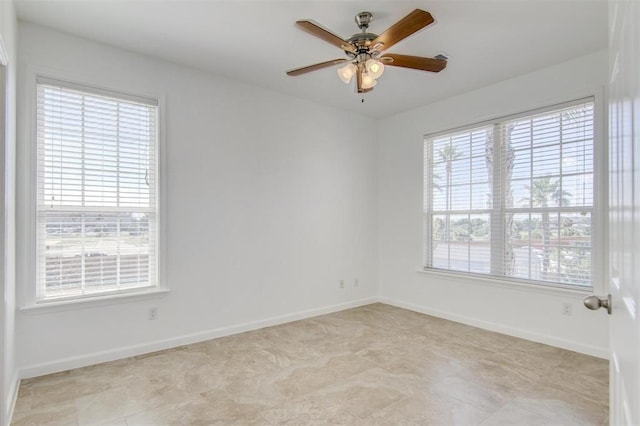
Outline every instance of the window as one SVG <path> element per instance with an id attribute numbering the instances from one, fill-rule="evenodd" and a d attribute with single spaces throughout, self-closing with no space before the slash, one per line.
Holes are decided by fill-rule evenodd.
<path id="1" fill-rule="evenodd" d="M 553 285 L 588 288 L 592 287 L 592 233 L 594 221 L 594 120 L 593 101 L 583 101 L 527 115 L 496 121 L 472 128 L 426 137 L 425 141 L 424 208 L 426 243 L 425 269 L 438 269 L 512 278 Z"/>
<path id="2" fill-rule="evenodd" d="M 37 146 L 36 213 L 36 300 L 40 301 L 146 289 L 157 285 L 157 231 L 158 225 L 157 202 L 157 101 L 107 92 L 38 77 L 36 111 Z"/>

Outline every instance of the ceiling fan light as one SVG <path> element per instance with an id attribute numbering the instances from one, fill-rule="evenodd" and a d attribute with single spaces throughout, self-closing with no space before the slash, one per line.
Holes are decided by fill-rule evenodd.
<path id="1" fill-rule="evenodd" d="M 377 81 L 367 73 L 363 73 L 362 75 L 361 86 L 362 89 L 368 89 L 374 87 L 377 83 Z"/>
<path id="2" fill-rule="evenodd" d="M 374 79 L 378 78 L 383 74 L 384 70 L 384 66 L 382 62 L 378 60 L 374 59 L 368 59 L 365 64 L 366 70 L 367 68 L 367 73 Z"/>
<path id="3" fill-rule="evenodd" d="M 337 73 L 340 79 L 346 84 L 350 82 L 354 75 L 356 70 L 356 66 L 354 64 L 350 63 L 342 67 L 337 70 Z"/>

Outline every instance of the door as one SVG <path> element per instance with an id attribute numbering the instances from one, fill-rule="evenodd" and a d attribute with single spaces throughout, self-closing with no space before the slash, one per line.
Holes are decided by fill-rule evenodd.
<path id="1" fill-rule="evenodd" d="M 640 21 L 640 1 L 610 1 L 609 8 L 610 85 L 609 90 L 610 233 L 610 291 L 612 299 L 612 314 L 610 318 L 611 359 L 610 366 L 610 424 L 615 425 L 640 425 L 640 83 L 640 33 L 637 26 Z"/>
<path id="2" fill-rule="evenodd" d="M 5 287 L 6 255 L 7 244 L 6 239 L 6 214 L 7 204 L 5 187 L 6 183 L 6 125 L 6 55 L 3 46 L 2 37 L 0 37 L 0 151 L 0 263 L 0 423 L 2 425 L 9 408 L 5 405 L 7 400 L 6 389 L 7 377 L 5 353 L 7 347 L 5 342 L 6 326 Z"/>

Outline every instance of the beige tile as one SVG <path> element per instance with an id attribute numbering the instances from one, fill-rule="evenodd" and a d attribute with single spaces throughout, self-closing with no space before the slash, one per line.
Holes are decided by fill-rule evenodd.
<path id="1" fill-rule="evenodd" d="M 207 364 L 189 369 L 178 369 L 167 374 L 156 378 L 154 382 L 165 384 L 167 388 L 177 391 L 186 395 L 194 395 L 214 389 L 222 388 L 228 384 L 231 379 L 231 372 L 222 370 L 211 364 Z"/>
<path id="2" fill-rule="evenodd" d="M 22 381 L 13 420 L 16 425 L 199 425 L 222 424 L 258 425 L 271 424 L 420 425 L 533 424 L 600 425 L 608 419 L 608 361 L 548 346 L 381 304 L 368 306 L 149 354 Z"/>
<path id="3" fill-rule="evenodd" d="M 55 406 L 67 403 L 72 403 L 75 398 L 110 389 L 111 384 L 103 382 L 94 382 L 85 378 L 72 376 L 70 375 L 63 379 L 47 380 L 41 383 L 35 383 L 33 386 L 31 401 L 32 408 L 35 407 L 42 408 L 50 406 Z"/>
<path id="4" fill-rule="evenodd" d="M 461 370 L 458 376 L 470 381 L 504 386 L 513 389 L 520 389 L 525 392 L 533 385 L 541 379 L 541 372 L 534 369 L 526 368 L 516 364 L 503 363 L 487 359 L 477 361 L 467 364 L 465 369 Z"/>
<path id="5" fill-rule="evenodd" d="M 125 417 L 141 411 L 163 406 L 180 403 L 189 398 L 189 394 L 159 378 L 149 379 L 141 378 L 135 383 L 80 397 L 75 400 L 75 404 L 80 424 L 93 424 Z"/>
<path id="6" fill-rule="evenodd" d="M 495 352 L 484 348 L 467 344 L 454 340 L 439 340 L 430 345 L 430 350 L 435 353 L 442 356 L 448 357 L 460 362 L 473 362 L 489 358 L 495 355 Z"/>
<path id="7" fill-rule="evenodd" d="M 521 340 L 517 343 L 485 358 L 494 362 L 523 367 L 523 368 L 538 372 L 543 375 L 551 374 L 563 361 L 566 356 L 568 351 L 532 342 L 527 342 L 523 345 Z"/>
<path id="8" fill-rule="evenodd" d="M 541 412 L 548 411 L 556 418 L 571 421 L 575 419 L 590 424 L 596 423 L 605 419 L 608 415 L 608 401 L 605 395 L 601 397 L 606 401 L 602 403 L 596 402 L 577 393 L 569 391 L 559 386 L 549 385 L 539 382 L 517 396 L 512 402 L 524 407 L 529 410 Z M 601 392 L 608 395 L 608 388 L 603 388 Z"/>
<path id="9" fill-rule="evenodd" d="M 578 371 L 584 376 L 588 376 L 596 382 L 607 386 L 609 382 L 609 362 L 608 360 L 568 351 L 567 352 L 562 361 L 554 371 L 561 371 L 570 374 L 572 374 Z"/>
<path id="10" fill-rule="evenodd" d="M 393 392 L 398 394 L 401 399 L 422 392 L 423 386 L 425 381 L 423 377 L 415 376 L 404 374 L 395 374 L 383 368 L 375 367 L 364 371 L 354 376 L 338 382 L 326 389 L 339 389 L 346 388 L 353 385 L 357 385 L 362 388 L 373 389 L 379 389 Z M 373 407 L 377 409 L 382 407 Z"/>
<path id="11" fill-rule="evenodd" d="M 363 348 L 355 352 L 360 356 L 368 360 L 377 365 L 383 365 L 401 358 L 417 355 L 416 357 L 431 357 L 436 355 L 430 350 L 432 343 L 425 338 L 417 335 L 411 336 L 405 335 L 404 338 L 397 336 L 388 337 L 383 339 L 374 336 L 370 341 L 364 341 Z"/>
<path id="12" fill-rule="evenodd" d="M 112 419 L 104 422 L 98 423 L 97 422 L 96 426 L 128 426 L 125 418 L 121 418 L 117 419 Z"/>
<path id="13" fill-rule="evenodd" d="M 231 399 L 242 405 L 250 406 L 257 406 L 262 409 L 281 403 L 286 399 L 276 388 L 275 384 L 279 376 L 274 373 L 269 373 L 265 374 L 236 380 L 232 379 L 228 385 L 223 388 L 211 390 L 201 395 L 206 399 L 213 401 Z"/>
<path id="14" fill-rule="evenodd" d="M 105 391 L 81 397 L 75 400 L 75 404 L 79 425 L 93 425 L 107 422 L 113 422 L 123 418 L 126 413 L 127 397 L 127 392 L 123 392 L 123 389 L 116 388 Z"/>
<path id="15" fill-rule="evenodd" d="M 309 320 L 304 321 L 297 321 L 282 325 L 266 328 L 259 331 L 259 336 L 273 343 L 296 342 L 294 343 L 303 344 L 307 342 L 314 341 L 332 336 L 332 329 L 321 321 Z"/>
<path id="16" fill-rule="evenodd" d="M 608 410 L 606 406 L 599 405 L 595 405 L 586 400 L 578 401 L 574 399 L 570 402 L 546 395 L 541 397 L 518 397 L 510 402 L 511 406 L 520 408 L 543 417 L 547 417 L 552 422 L 570 425 L 599 425 L 608 418 Z"/>
<path id="17" fill-rule="evenodd" d="M 340 384 L 320 389 L 303 397 L 287 401 L 276 407 L 262 411 L 260 414 L 272 424 L 365 424 L 364 419 L 373 411 L 391 404 L 405 397 L 405 395 L 396 389 L 384 385 L 367 383 L 366 379 L 361 376 L 356 376 L 351 380 L 347 380 Z"/>
<path id="18" fill-rule="evenodd" d="M 17 416 L 15 414 L 12 420 L 12 425 L 20 426 L 24 425 L 35 426 L 33 425 L 48 426 L 67 426 L 78 425 L 78 421 L 75 407 L 72 402 L 67 401 L 62 403 L 49 405 L 41 407 L 36 407 L 28 412 Z"/>
<path id="19" fill-rule="evenodd" d="M 453 425 L 468 426 L 477 425 L 490 416 L 491 412 L 479 409 L 455 399 L 446 397 L 429 392 L 424 392 L 408 398 L 401 400 L 371 414 L 366 420 L 372 425 L 439 425 L 446 426 Z"/>
<path id="20" fill-rule="evenodd" d="M 13 416 L 13 420 L 18 419 L 28 414 L 32 409 L 32 394 L 33 392 L 32 387 L 21 384 L 19 390 L 18 396 L 14 407 Z"/>
<path id="21" fill-rule="evenodd" d="M 206 354 L 199 352 L 195 352 L 184 350 L 178 351 L 170 351 L 157 353 L 150 356 L 140 357 L 136 357 L 136 366 L 135 375 L 147 378 L 151 378 L 163 376 L 173 371 L 189 369 L 200 366 L 210 364 L 211 360 Z"/>
<path id="22" fill-rule="evenodd" d="M 266 424 L 277 425 L 327 425 L 346 426 L 366 424 L 363 420 L 347 413 L 337 413 L 327 409 L 321 402 L 315 401 L 306 401 L 302 404 L 291 404 L 267 410 L 258 414 L 264 419 Z"/>
<path id="23" fill-rule="evenodd" d="M 222 398 L 210 401 L 200 397 L 177 404 L 172 404 L 141 412 L 127 417 L 126 421 L 128 426 L 159 425 L 233 425 L 256 424 L 256 408 L 248 404 L 240 404 L 234 401 Z"/>
<path id="24" fill-rule="evenodd" d="M 253 333 L 253 337 L 242 339 L 236 336 L 225 337 L 222 341 L 213 340 L 206 344 L 201 344 L 198 349 L 204 352 L 209 359 L 208 363 L 219 370 L 219 374 L 225 374 L 225 372 L 232 372 L 238 378 L 245 378 L 263 374 L 275 371 L 281 368 L 281 364 L 287 365 L 291 363 L 283 358 L 290 355 L 282 351 L 274 351 L 267 348 L 275 346 Z"/>
<path id="25" fill-rule="evenodd" d="M 275 383 L 275 387 L 283 396 L 292 397 L 311 392 L 356 374 L 374 366 L 373 364 L 362 358 L 356 355 L 338 355 L 340 356 L 329 357 L 313 363 L 304 365 L 297 368 L 293 368 L 287 376 L 280 379 Z"/>
<path id="26" fill-rule="evenodd" d="M 256 418 L 258 412 L 271 406 L 277 400 L 270 400 L 263 398 L 250 398 L 250 395 L 246 394 L 242 397 L 229 393 L 225 394 L 217 391 L 212 391 L 202 395 L 202 401 L 200 405 L 208 407 L 207 412 L 210 419 L 228 422 L 250 420 Z M 278 397 L 277 401 L 282 401 Z"/>
<path id="27" fill-rule="evenodd" d="M 511 426 L 515 425 L 522 426 L 560 426 L 558 425 L 568 426 L 568 424 L 554 420 L 536 413 L 531 412 L 518 406 L 508 404 L 493 413 L 486 421 L 480 424 L 483 426 Z"/>
<path id="28" fill-rule="evenodd" d="M 492 351 L 499 352 L 516 344 L 520 339 L 502 334 L 486 330 L 475 328 L 473 328 L 466 332 L 460 333 L 457 337 L 459 341 L 465 344 L 476 346 L 480 348 Z"/>
<path id="29" fill-rule="evenodd" d="M 491 385 L 481 382 L 472 382 L 465 378 L 457 376 L 453 376 L 444 379 L 431 386 L 430 390 L 437 395 L 446 398 L 454 398 L 482 410 L 489 411 L 495 411 L 504 405 L 515 396 L 510 388 L 500 385 Z"/>
<path id="30" fill-rule="evenodd" d="M 445 378 L 459 373 L 468 368 L 465 364 L 450 358 L 428 352 L 423 352 L 419 353 L 411 353 L 404 357 L 395 359 L 381 365 L 382 368 L 394 374 L 402 376 L 415 377 L 426 385 L 430 384 L 434 384 Z"/>
<path id="31" fill-rule="evenodd" d="M 126 417 L 125 419 L 127 426 L 144 426 L 179 425 L 188 425 L 187 421 L 188 413 L 186 409 L 189 405 L 191 401 L 186 401 L 176 404 L 167 405 L 139 412 L 135 414 Z"/>
<path id="32" fill-rule="evenodd" d="M 540 380 L 539 384 L 559 389 L 567 393 L 582 397 L 593 401 L 597 404 L 604 405 L 608 404 L 608 381 L 604 382 L 595 377 L 588 375 L 583 375 L 579 370 L 575 371 L 565 370 L 555 370 L 552 374 L 546 375 Z"/>
<path id="33" fill-rule="evenodd" d="M 84 380 L 106 385 L 109 387 L 116 387 L 120 385 L 124 385 L 129 382 L 137 378 L 137 370 L 138 366 L 135 358 L 127 358 L 119 360 L 90 366 L 76 369 L 69 372 L 71 378 L 78 380 Z"/>

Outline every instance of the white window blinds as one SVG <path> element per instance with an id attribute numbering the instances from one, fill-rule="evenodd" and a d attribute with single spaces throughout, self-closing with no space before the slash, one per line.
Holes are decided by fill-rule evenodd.
<path id="1" fill-rule="evenodd" d="M 589 101 L 510 119 L 500 120 L 481 127 L 425 138 L 425 206 L 426 246 L 425 267 L 508 277 L 557 285 L 587 287 L 592 286 L 592 236 L 594 205 L 594 125 L 593 102 Z"/>
<path id="2" fill-rule="evenodd" d="M 157 101 L 103 92 L 41 78 L 37 83 L 37 243 L 36 247 L 37 269 L 37 300 L 61 298 L 125 291 L 155 286 L 157 279 Z"/>
<path id="3" fill-rule="evenodd" d="M 484 273 L 490 273 L 490 240 L 489 227 L 491 214 L 492 180 L 489 169 L 486 164 L 487 144 L 492 144 L 492 128 L 484 126 L 466 131 L 438 137 L 429 141 L 425 154 L 426 165 L 430 172 L 425 175 L 428 193 L 425 197 L 425 212 L 429 212 L 431 236 L 428 264 L 435 268 Z"/>

